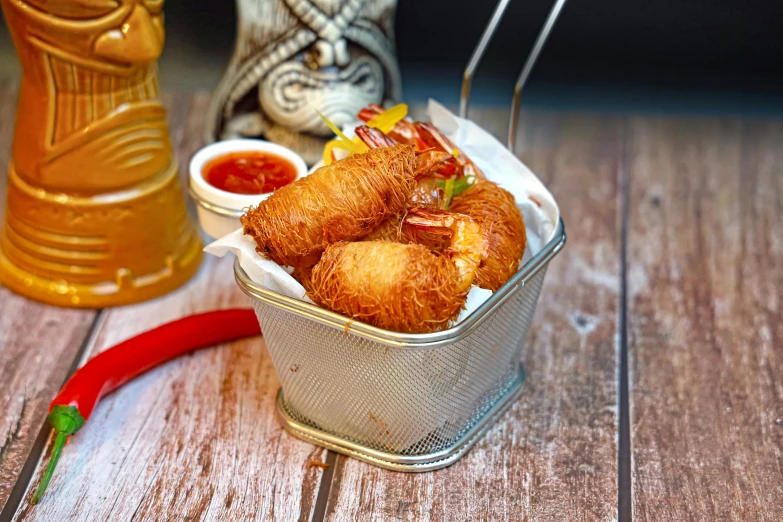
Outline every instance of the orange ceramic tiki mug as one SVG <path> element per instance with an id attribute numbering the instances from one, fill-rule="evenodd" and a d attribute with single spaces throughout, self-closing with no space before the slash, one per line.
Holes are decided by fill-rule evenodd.
<path id="1" fill-rule="evenodd" d="M 34 299 L 63 306 L 98 307 L 128 303 L 154 297 L 179 286 L 195 272 L 201 260 L 200 240 L 188 216 L 177 178 L 177 163 L 172 154 L 164 108 L 160 101 L 156 61 L 163 47 L 162 0 L 0 0 L 23 67 L 12 156 L 9 170 L 5 221 L 0 234 L 0 281 L 9 288 Z"/>

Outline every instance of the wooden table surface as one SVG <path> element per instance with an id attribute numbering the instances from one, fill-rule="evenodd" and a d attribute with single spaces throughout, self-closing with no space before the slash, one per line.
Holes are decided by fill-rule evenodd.
<path id="1" fill-rule="evenodd" d="M 52 441 L 45 419 L 47 405 L 67 377 L 91 356 L 128 337 L 188 313 L 250 304 L 234 282 L 230 259 L 206 258 L 200 272 L 185 287 L 161 298 L 137 305 L 97 311 L 57 309 L 32 302 L 0 289 L 0 520 L 282 520 L 355 521 L 384 520 L 467 521 L 502 520 L 783 521 L 783 223 L 783 121 L 685 118 L 534 112 L 523 114 L 518 153 L 557 197 L 567 227 L 568 245 L 551 264 L 526 348 L 527 388 L 522 398 L 461 461 L 442 471 L 420 474 L 392 473 L 315 447 L 283 432 L 274 415 L 274 400 L 278 382 L 262 338 L 237 342 L 184 357 L 148 373 L 100 402 L 89 423 L 68 443 L 43 503 L 29 505 Z M 201 93 L 166 97 L 174 145 L 180 156 L 183 180 L 188 159 L 199 147 L 208 97 Z M 15 86 L 0 86 L 0 169 L 5 172 L 13 130 Z M 507 124 L 504 111 L 474 109 L 472 118 L 499 136 Z M 310 465 L 312 460 L 331 464 L 326 470 Z"/>

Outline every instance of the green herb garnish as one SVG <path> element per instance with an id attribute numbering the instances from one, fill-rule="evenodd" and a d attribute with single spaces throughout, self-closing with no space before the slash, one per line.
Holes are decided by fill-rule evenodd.
<path id="1" fill-rule="evenodd" d="M 451 178 L 444 181 L 440 181 L 437 183 L 438 187 L 444 190 L 444 201 L 443 208 L 448 209 L 454 196 L 455 197 L 460 194 L 475 184 L 476 177 L 472 175 L 457 179 Z"/>

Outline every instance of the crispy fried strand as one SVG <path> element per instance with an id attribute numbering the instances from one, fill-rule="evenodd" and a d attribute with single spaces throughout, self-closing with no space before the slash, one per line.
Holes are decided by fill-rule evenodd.
<path id="1" fill-rule="evenodd" d="M 312 267 L 295 267 L 291 275 L 295 279 L 304 287 L 307 292 L 309 292 L 311 288 Z"/>
<path id="2" fill-rule="evenodd" d="M 315 265 L 328 244 L 359 239 L 378 227 L 388 217 L 401 213 L 415 186 L 413 166 L 414 162 L 413 148 L 408 145 L 399 145 L 355 155 L 319 169 L 308 176 L 278 190 L 256 208 L 250 208 L 241 219 L 245 232 L 255 239 L 260 254 L 282 265 L 306 267 Z"/>
<path id="3" fill-rule="evenodd" d="M 516 206 L 514 198 L 511 194 L 490 181 L 483 180 L 454 198 L 449 211 L 468 215 L 476 219 L 481 223 L 485 237 L 489 244 L 489 255 L 484 264 L 479 268 L 474 283 L 481 287 L 495 291 L 508 281 L 518 270 L 526 245 L 526 233 L 522 215 Z"/>
<path id="4" fill-rule="evenodd" d="M 408 235 L 404 229 L 402 222 L 405 216 L 405 212 L 389 217 L 370 233 L 362 238 L 362 241 L 386 241 L 402 243 L 414 242 L 408 240 Z"/>
<path id="5" fill-rule="evenodd" d="M 308 296 L 317 304 L 375 326 L 399 332 L 420 333 L 434 331 L 447 326 L 449 321 L 456 318 L 468 292 L 455 292 L 455 282 L 460 277 L 453 261 L 446 256 L 438 256 L 423 246 L 376 241 L 372 242 L 338 243 L 328 246 L 320 261 L 313 269 Z"/>

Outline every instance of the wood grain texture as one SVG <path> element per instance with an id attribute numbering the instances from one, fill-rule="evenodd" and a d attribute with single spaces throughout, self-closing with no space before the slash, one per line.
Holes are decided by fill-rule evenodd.
<path id="1" fill-rule="evenodd" d="M 4 507 L 28 456 L 41 426 L 45 419 L 49 402 L 61 385 L 91 325 L 95 312 L 87 310 L 64 310 L 29 301 L 0 286 L 0 512 Z M 0 85 L 0 217 L 5 205 L 5 185 L 14 125 L 16 85 L 4 83 Z"/>
<path id="2" fill-rule="evenodd" d="M 493 429 L 460 461 L 445 470 L 423 474 L 391 473 L 338 455 L 326 518 L 331 521 L 408 520 L 436 521 L 611 520 L 617 519 L 616 412 L 616 341 L 619 299 L 618 162 L 620 157 L 621 125 L 615 118 L 546 115 L 527 115 L 520 135 L 522 157 L 543 179 L 560 203 L 568 235 L 568 245 L 551 264 L 531 332 L 526 355 L 528 378 L 525 394 Z M 472 116 L 487 129 L 502 132 L 507 124 L 503 113 L 473 111 Z"/>
<path id="3" fill-rule="evenodd" d="M 32 302 L 0 287 L 0 474 L 0 511 L 5 504 L 29 455 L 35 439 L 46 417 L 49 403 L 63 383 L 67 373 L 79 350 L 92 322 L 95 312 L 87 310 L 63 310 Z"/>
<path id="4" fill-rule="evenodd" d="M 31 487 L 15 519 L 48 521 L 55 520 L 279 520 L 284 521 L 309 520 L 323 469 L 307 466 L 310 460 L 322 460 L 323 450 L 292 438 L 281 430 L 274 413 L 275 394 L 279 385 L 263 341 L 260 337 L 207 350 L 175 360 L 135 380 L 101 402 L 89 422 L 67 445 L 44 502 L 30 507 Z M 87 355 L 92 355 L 128 337 L 187 314 L 223 308 L 251 305 L 233 281 L 232 259 L 217 260 L 208 256 L 196 277 L 180 290 L 146 303 L 108 310 L 103 314 Z M 208 99 L 207 95 L 168 97 L 173 140 L 181 161 L 182 174 L 191 155 L 201 144 L 201 135 Z M 42 470 L 40 466 L 32 483 L 37 485 Z"/>
<path id="5" fill-rule="evenodd" d="M 632 436 L 634 467 L 634 521 L 783 521 L 783 272 L 783 123 L 762 121 L 680 120 L 635 118 L 630 127 L 627 150 L 631 189 L 629 236 L 629 292 Z"/>

